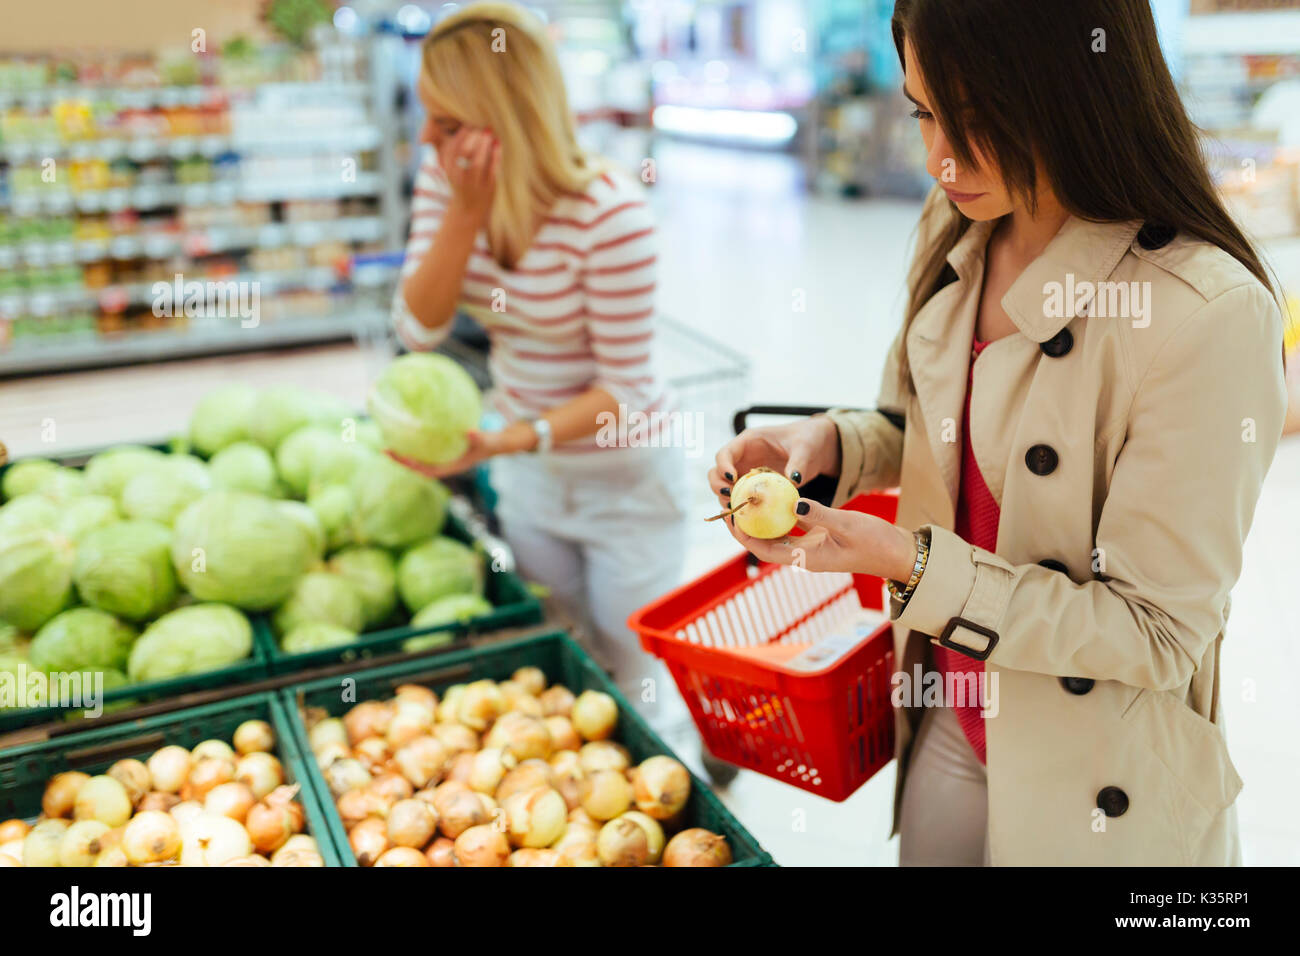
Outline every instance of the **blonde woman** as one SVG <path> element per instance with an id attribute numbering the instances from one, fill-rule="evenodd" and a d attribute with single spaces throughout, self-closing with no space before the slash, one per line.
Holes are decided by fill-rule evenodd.
<path id="1" fill-rule="evenodd" d="M 653 222 L 640 188 L 579 148 L 558 64 L 540 21 L 513 4 L 477 3 L 441 21 L 425 41 L 418 92 L 427 116 L 421 139 L 432 148 L 418 175 L 404 274 L 394 312 L 397 332 L 408 349 L 433 349 L 446 337 L 458 308 L 480 322 L 491 340 L 489 363 L 494 385 L 487 404 L 508 422 L 503 430 L 474 433 L 466 456 L 441 468 L 404 462 L 437 477 L 462 471 L 489 458 L 504 535 L 525 577 L 542 583 L 593 636 L 595 655 L 611 667 L 628 697 L 662 727 L 672 699 L 675 720 L 681 702 L 624 623 L 632 611 L 677 585 L 684 557 L 684 455 L 680 449 L 654 447 L 651 434 L 639 447 L 609 447 L 600 425 L 634 413 L 667 412 L 671 401 L 652 364 L 656 254 Z"/>

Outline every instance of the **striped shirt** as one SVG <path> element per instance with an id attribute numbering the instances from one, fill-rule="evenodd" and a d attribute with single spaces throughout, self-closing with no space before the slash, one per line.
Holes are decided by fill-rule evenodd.
<path id="1" fill-rule="evenodd" d="M 606 172 L 594 179 L 582 194 L 566 195 L 555 203 L 532 243 L 513 270 L 503 269 L 489 254 L 485 231 L 479 234 L 465 273 L 459 306 L 485 329 L 491 342 L 488 366 L 494 385 L 485 400 L 509 422 L 532 419 L 595 386 L 606 390 L 630 415 L 668 412 L 669 397 L 653 364 L 655 269 L 654 223 L 638 184 Z M 412 205 L 412 222 L 401 279 L 415 271 L 440 227 L 452 192 L 432 149 L 417 176 Z M 399 339 L 410 350 L 434 349 L 449 334 L 451 323 L 430 331 L 410 314 L 400 284 L 394 305 L 394 322 Z M 596 433 L 555 446 L 557 452 L 586 452 L 602 447 Z"/>

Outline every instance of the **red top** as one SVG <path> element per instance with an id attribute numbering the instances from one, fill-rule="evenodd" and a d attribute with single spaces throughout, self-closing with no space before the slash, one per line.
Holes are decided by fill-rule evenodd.
<path id="1" fill-rule="evenodd" d="M 977 464 L 968 438 L 970 429 L 970 389 L 974 373 L 974 358 L 990 343 L 974 340 L 963 416 L 961 473 L 955 519 L 955 531 L 965 542 L 996 553 L 1000 508 L 987 486 Z M 986 747 L 985 732 L 981 710 L 983 705 L 983 662 L 940 646 L 934 646 L 935 664 L 942 673 L 956 675 L 956 680 L 945 680 L 945 687 L 970 687 L 971 675 L 976 683 L 978 700 L 952 701 L 960 725 L 981 763 L 986 763 Z"/>

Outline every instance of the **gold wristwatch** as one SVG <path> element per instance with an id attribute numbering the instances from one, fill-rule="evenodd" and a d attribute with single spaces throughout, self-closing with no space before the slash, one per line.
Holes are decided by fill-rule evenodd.
<path id="1" fill-rule="evenodd" d="M 891 579 L 886 579 L 886 587 L 896 607 L 894 617 L 902 610 L 918 585 L 926 566 L 930 545 L 930 532 L 928 528 L 923 528 L 913 532 L 917 553 L 911 575 L 904 586 Z"/>

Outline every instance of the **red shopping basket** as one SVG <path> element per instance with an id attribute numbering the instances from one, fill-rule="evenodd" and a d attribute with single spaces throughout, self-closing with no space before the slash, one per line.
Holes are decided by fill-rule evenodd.
<path id="1" fill-rule="evenodd" d="M 869 575 L 807 572 L 796 568 L 759 562 L 742 553 L 694 582 L 688 583 L 632 615 L 628 625 L 639 634 L 643 647 L 665 661 L 709 749 L 719 758 L 837 801 L 844 800 L 892 758 L 894 737 L 890 693 L 894 667 L 891 629 L 887 621 L 865 634 L 843 633 L 844 623 L 863 608 L 883 610 L 883 580 Z M 783 664 L 784 650 L 770 660 L 738 649 L 784 645 L 828 647 L 837 644 L 832 663 L 820 669 Z M 842 507 L 895 520 L 897 494 L 861 494 Z"/>

